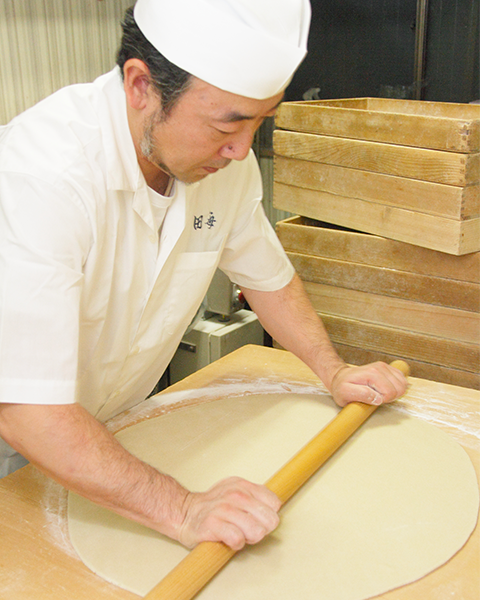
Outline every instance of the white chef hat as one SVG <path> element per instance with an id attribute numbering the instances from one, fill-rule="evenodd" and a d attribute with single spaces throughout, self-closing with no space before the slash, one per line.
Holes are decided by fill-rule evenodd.
<path id="1" fill-rule="evenodd" d="M 305 55 L 311 14 L 309 0 L 137 0 L 134 10 L 134 17 L 139 28 L 152 45 L 171 62 L 193 75 L 223 90 L 255 99 L 265 99 L 277 94 L 285 89 Z"/>

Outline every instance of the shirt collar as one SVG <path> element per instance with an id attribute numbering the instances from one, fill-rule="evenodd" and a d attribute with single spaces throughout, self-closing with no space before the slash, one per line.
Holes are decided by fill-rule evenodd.
<path id="1" fill-rule="evenodd" d="M 127 119 L 126 100 L 122 78 L 118 65 L 110 72 L 98 78 L 94 83 L 102 89 L 104 101 L 100 108 L 100 122 L 107 163 L 107 189 L 114 191 L 129 191 L 134 193 L 133 208 L 151 229 L 155 229 L 155 222 L 150 203 L 147 184 L 139 165 Z"/>

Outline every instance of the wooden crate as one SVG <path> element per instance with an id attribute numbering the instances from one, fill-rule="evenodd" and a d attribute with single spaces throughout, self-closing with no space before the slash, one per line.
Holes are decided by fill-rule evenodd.
<path id="1" fill-rule="evenodd" d="M 276 117 L 277 127 L 299 131 L 418 147 L 466 153 L 475 153 L 480 151 L 480 106 L 476 105 L 376 98 L 328 100 L 284 103 L 279 107 Z"/>
<path id="2" fill-rule="evenodd" d="M 275 122 L 280 129 L 274 132 L 275 173 L 274 204 L 276 208 L 320 220 L 455 255 L 480 251 L 480 106 L 472 105 L 377 99 L 360 99 L 289 103 L 281 104 Z"/>
<path id="3" fill-rule="evenodd" d="M 277 234 L 289 257 L 303 281 L 314 308 L 321 317 L 333 342 L 344 359 L 358 365 L 368 360 L 392 360 L 399 357 L 411 362 L 417 376 L 480 390 L 480 252 L 459 256 L 453 256 L 373 235 L 335 228 L 304 217 L 293 217 L 277 224 Z"/>

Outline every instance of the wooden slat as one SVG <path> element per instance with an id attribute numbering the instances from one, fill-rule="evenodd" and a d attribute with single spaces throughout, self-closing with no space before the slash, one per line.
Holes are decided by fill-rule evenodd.
<path id="1" fill-rule="evenodd" d="M 459 221 L 379 204 L 358 199 L 339 196 L 320 191 L 308 190 L 276 182 L 274 189 L 274 206 L 278 209 L 349 228 L 365 232 L 454 255 L 461 255 L 480 251 L 480 218 Z"/>
<path id="2" fill-rule="evenodd" d="M 347 288 L 310 282 L 304 282 L 305 288 L 314 308 L 320 312 L 337 316 L 345 317 L 389 327 L 402 329 L 427 335 L 431 335 L 473 344 L 480 344 L 480 313 L 443 307 L 422 302 L 417 302 L 374 293 L 369 293 Z"/>
<path id="3" fill-rule="evenodd" d="M 367 99 L 336 100 L 313 102 L 283 103 L 278 109 L 275 121 L 277 127 L 290 130 L 381 142 L 450 151 L 471 153 L 480 151 L 480 108 L 474 105 L 407 101 L 368 98 Z"/>
<path id="4" fill-rule="evenodd" d="M 343 196 L 352 197 L 387 205 L 460 220 L 480 215 L 480 185 L 461 187 L 434 183 L 344 167 L 279 156 L 275 156 L 274 181 L 302 188 L 322 191 Z"/>
<path id="5" fill-rule="evenodd" d="M 480 283 L 480 252 L 459 256 L 455 256 L 370 234 L 335 229 L 328 225 L 303 217 L 295 216 L 276 223 L 277 234 L 284 248 L 288 251 L 322 257 L 348 261 L 374 266 L 474 283 Z"/>
<path id="6" fill-rule="evenodd" d="M 385 352 L 396 356 L 461 370 L 477 374 L 480 361 L 480 349 L 478 344 L 468 344 L 433 336 L 428 336 L 399 329 L 385 327 L 356 320 L 319 313 L 322 320 L 333 342 L 370 350 Z"/>
<path id="7" fill-rule="evenodd" d="M 480 374 L 433 364 L 410 359 L 408 361 L 413 376 L 429 380 L 480 390 Z M 344 361 L 350 364 L 359 365 L 380 361 L 390 363 L 395 357 L 385 352 L 367 350 L 338 343 L 334 343 L 335 348 Z"/>
<path id="8" fill-rule="evenodd" d="M 461 103 L 407 100 L 403 99 L 371 97 L 347 98 L 294 102 L 286 103 L 290 105 L 315 106 L 319 112 L 325 107 L 349 108 L 358 111 L 374 111 L 386 116 L 390 113 L 394 113 L 397 118 L 412 116 L 422 116 L 427 118 L 455 120 L 462 122 L 466 119 L 475 121 L 480 120 L 480 108 L 476 105 Z"/>
<path id="9" fill-rule="evenodd" d="M 367 141 L 278 130 L 274 132 L 273 145 L 275 154 L 299 159 L 403 177 L 456 186 L 464 186 L 479 182 L 479 154 L 465 154 Z"/>
<path id="10" fill-rule="evenodd" d="M 425 101 L 385 98 L 369 97 L 367 100 L 367 109 L 378 111 L 384 113 L 392 113 L 399 114 L 403 116 L 424 116 L 430 119 L 452 119 L 462 122 L 466 119 L 469 121 L 480 121 L 480 108 L 476 105 L 460 103 Z"/>
<path id="11" fill-rule="evenodd" d="M 297 272 L 302 280 L 336 286 L 376 294 L 381 294 L 393 297 L 463 310 L 467 311 L 480 312 L 480 285 L 465 282 L 457 281 L 398 271 L 381 267 L 375 267 L 345 261 L 316 257 L 310 255 L 288 252 L 288 256 Z"/>

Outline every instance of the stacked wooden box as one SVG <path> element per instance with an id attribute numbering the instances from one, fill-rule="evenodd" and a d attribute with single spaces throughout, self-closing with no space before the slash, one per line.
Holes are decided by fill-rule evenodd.
<path id="1" fill-rule="evenodd" d="M 278 223 L 277 233 L 305 284 L 317 312 L 322 316 L 333 342 L 345 360 L 358 364 L 372 360 L 391 360 L 402 356 L 409 361 L 416 376 L 480 389 L 480 106 L 381 99 L 372 98 L 282 104 L 278 112 L 274 137 L 275 166 L 274 207 L 301 215 Z"/>

